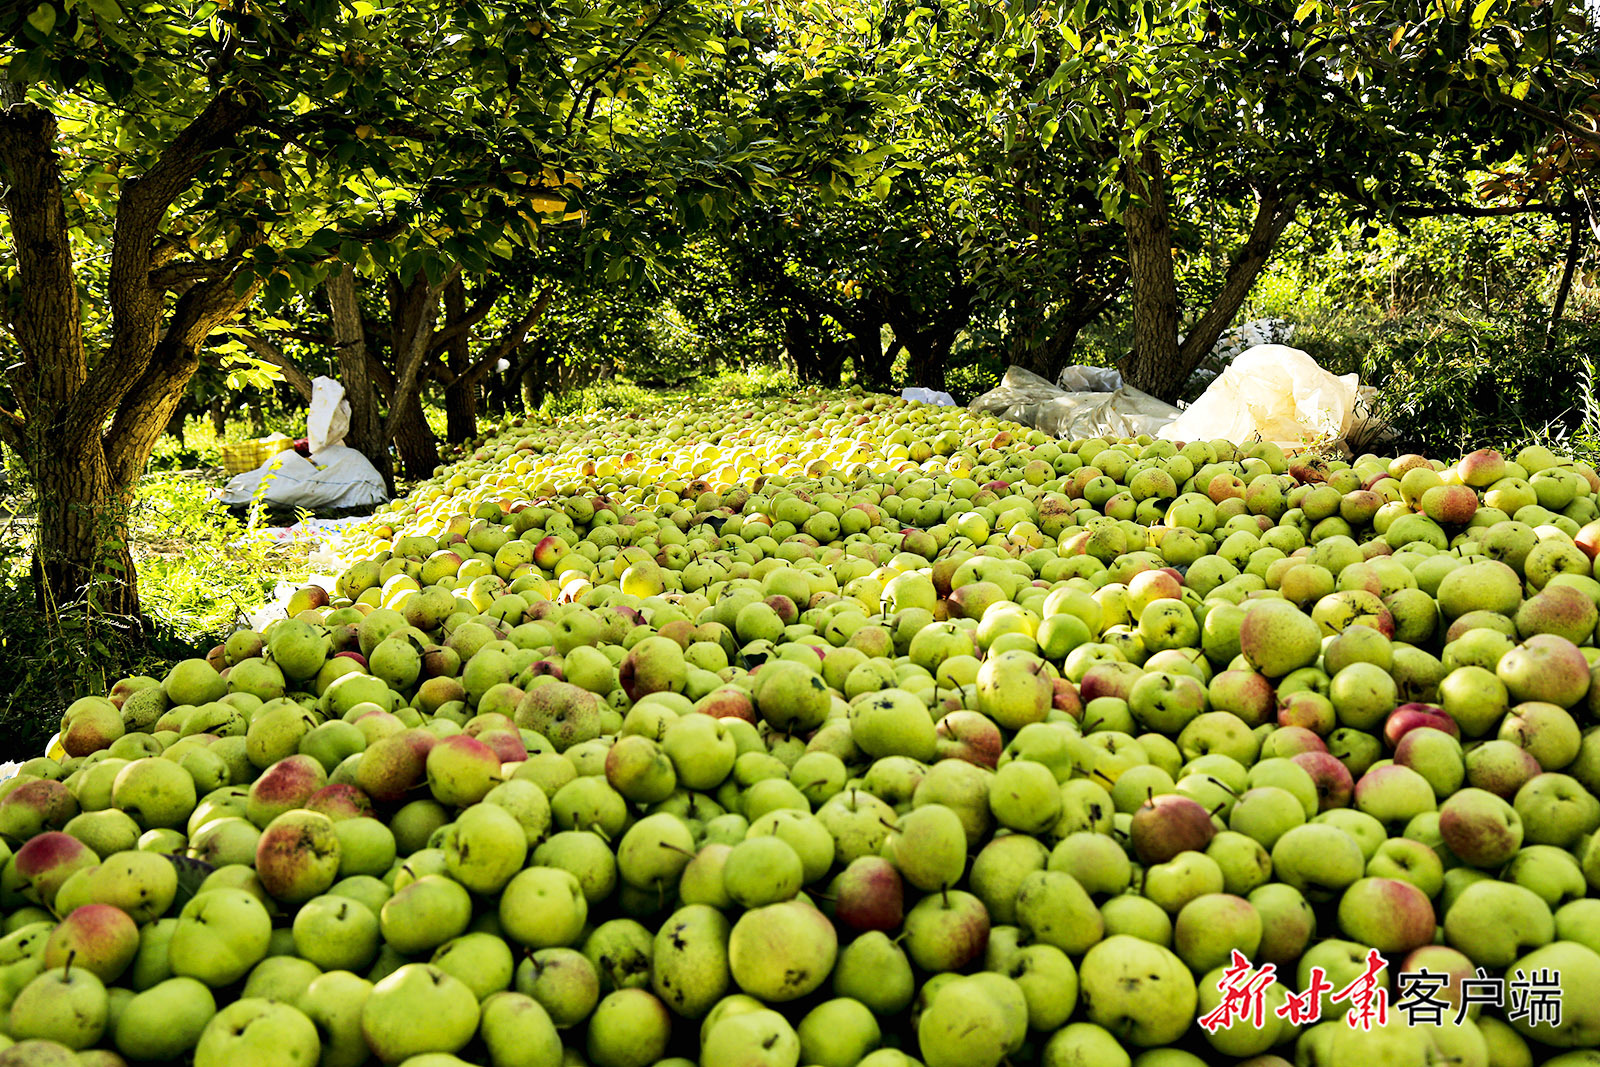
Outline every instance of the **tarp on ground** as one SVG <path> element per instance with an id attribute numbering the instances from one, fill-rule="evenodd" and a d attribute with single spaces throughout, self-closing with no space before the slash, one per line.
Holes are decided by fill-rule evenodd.
<path id="1" fill-rule="evenodd" d="M 1123 384 L 1109 391 L 1065 391 L 1041 376 L 1015 365 L 1007 370 L 999 386 L 972 401 L 968 408 L 974 412 L 988 413 L 1035 428 L 1057 438 L 1126 437 L 1156 433 L 1179 416 L 1181 410 L 1131 386 Z"/>
<path id="2" fill-rule="evenodd" d="M 387 489 L 382 477 L 364 455 L 345 445 L 332 445 L 306 459 L 292 450 L 279 453 L 261 467 L 235 476 L 226 485 L 220 500 L 229 507 L 248 506 L 258 499 L 263 506 L 305 510 L 314 513 L 359 510 L 370 511 L 388 501 Z"/>
<path id="3" fill-rule="evenodd" d="M 1068 391 L 1021 367 L 1010 367 L 998 387 L 972 401 L 968 408 L 1015 421 L 1064 439 L 1147 435 L 1172 440 L 1272 441 L 1291 449 L 1370 441 L 1383 435 L 1385 428 L 1372 411 L 1376 390 L 1361 384 L 1356 374 L 1337 376 L 1325 370 L 1308 353 L 1282 345 L 1264 343 L 1239 354 L 1192 404 L 1180 409 L 1124 383 L 1111 390 Z M 1064 381 L 1100 385 L 1121 379 L 1086 375 L 1078 367 Z"/>

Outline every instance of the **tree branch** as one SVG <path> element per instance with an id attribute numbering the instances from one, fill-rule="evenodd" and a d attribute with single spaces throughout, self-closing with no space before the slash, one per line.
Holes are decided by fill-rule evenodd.
<path id="1" fill-rule="evenodd" d="M 1203 356 L 1211 350 L 1244 301 L 1282 232 L 1293 218 L 1303 196 L 1297 193 L 1281 196 L 1275 191 L 1263 191 L 1259 197 L 1256 214 L 1247 239 L 1232 258 L 1220 291 L 1189 332 L 1179 350 L 1183 379 L 1187 377 Z"/>
<path id="2" fill-rule="evenodd" d="M 383 440 L 392 440 L 400 421 L 400 416 L 416 391 L 420 372 L 428 350 L 439 299 L 444 289 L 460 272 L 460 264 L 454 264 L 436 284 L 428 284 L 424 292 L 418 295 L 417 313 L 407 337 L 403 338 L 403 347 L 396 353 L 398 364 L 388 415 L 384 423 Z"/>
<path id="3" fill-rule="evenodd" d="M 523 343 L 532 327 L 541 319 L 552 301 L 556 287 L 548 284 L 524 315 L 506 331 L 488 353 L 469 367 L 459 378 L 471 383 L 475 382 Z"/>
<path id="4" fill-rule="evenodd" d="M 1600 145 L 1600 132 L 1574 123 L 1562 116 L 1520 99 L 1486 89 L 1483 94 L 1491 103 L 1499 103 L 1537 119 L 1560 130 L 1569 135 L 1596 145 Z"/>
<path id="5" fill-rule="evenodd" d="M 230 87 L 219 92 L 163 150 L 154 164 L 143 174 L 127 180 L 122 187 L 113 231 L 108 296 L 112 317 L 111 340 L 103 364 L 111 373 L 99 374 L 87 381 L 72 404 L 72 418 L 81 426 L 99 427 L 116 411 L 131 387 L 144 380 L 158 344 L 183 343 L 170 327 L 165 338 L 160 335 L 163 290 L 151 286 L 151 271 L 160 227 L 173 202 L 186 191 L 213 154 L 246 126 L 260 107 L 253 90 Z M 198 286 L 179 300 L 216 300 L 214 285 Z M 260 241 L 259 228 L 238 247 L 252 246 Z M 244 305 L 231 300 L 227 318 Z"/>
<path id="6" fill-rule="evenodd" d="M 293 330 L 278 331 L 281 335 L 290 339 L 331 348 L 336 346 L 338 342 L 333 335 L 311 331 Z"/>
<path id="7" fill-rule="evenodd" d="M 1480 218 L 1510 216 L 1524 214 L 1546 214 L 1562 218 L 1571 213 L 1561 206 L 1548 204 L 1516 204 L 1512 205 L 1478 206 L 1474 205 L 1402 205 L 1396 208 L 1395 214 L 1404 217 L 1441 217 Z"/>
<path id="8" fill-rule="evenodd" d="M 503 283 L 496 279 L 487 284 L 471 305 L 460 318 L 446 322 L 444 327 L 433 334 L 428 355 L 436 355 L 457 338 L 469 331 L 486 317 L 505 290 Z"/>
<path id="9" fill-rule="evenodd" d="M 265 282 L 248 264 L 239 267 L 233 274 L 199 283 L 179 297 L 166 330 L 139 377 L 124 388 L 110 425 L 102 437 L 108 464 L 119 484 L 131 485 L 142 472 L 157 437 L 163 431 L 183 395 L 183 387 L 199 366 L 199 348 L 216 328 L 233 319 L 258 293 Z M 248 278 L 242 289 L 236 289 L 236 282 Z"/>
<path id="10" fill-rule="evenodd" d="M 149 285 L 152 290 L 161 291 L 178 288 L 191 283 L 212 279 L 231 272 L 238 264 L 235 256 L 226 261 L 216 260 L 189 260 L 158 266 L 149 272 Z"/>
<path id="11" fill-rule="evenodd" d="M 289 383 L 303 399 L 309 401 L 312 395 L 312 384 L 310 379 L 295 361 L 276 345 L 260 334 L 244 331 L 239 334 L 242 341 L 260 359 L 278 366 L 283 373 L 284 380 Z"/>
<path id="12" fill-rule="evenodd" d="M 621 65 L 677 5 L 671 2 L 661 3 L 651 20 L 634 39 L 613 59 L 600 66 L 598 73 L 584 81 L 573 95 L 573 102 L 565 122 L 565 134 L 570 137 L 578 108 L 584 96 L 589 95 L 606 75 Z M 591 117 L 596 97 L 592 97 L 585 108 L 585 120 Z"/>

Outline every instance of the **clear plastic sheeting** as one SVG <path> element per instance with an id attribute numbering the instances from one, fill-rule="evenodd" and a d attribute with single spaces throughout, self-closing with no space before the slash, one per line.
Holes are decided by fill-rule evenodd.
<path id="1" fill-rule="evenodd" d="M 1122 385 L 1110 390 L 1068 391 L 1023 368 L 1011 366 L 997 388 L 973 400 L 969 407 L 973 412 L 993 414 L 1040 430 L 1057 438 L 1126 437 L 1156 433 L 1177 418 L 1181 410 L 1131 386 Z M 1098 368 L 1068 368 L 1079 370 L 1103 370 Z"/>
<path id="2" fill-rule="evenodd" d="M 1120 372 L 1114 368 L 1100 367 L 1085 365 L 1074 365 L 1063 368 L 1056 383 L 1059 388 L 1068 392 L 1112 392 L 1123 386 L 1123 380 Z"/>
<path id="3" fill-rule="evenodd" d="M 1374 390 L 1360 386 L 1357 375 L 1336 376 L 1323 369 L 1307 353 L 1281 344 L 1258 345 L 1240 354 L 1183 413 L 1155 435 L 1176 441 L 1223 439 L 1236 442 L 1267 440 L 1289 448 L 1330 445 L 1352 439 L 1368 438 L 1381 430 L 1370 417 L 1369 406 Z"/>
<path id="4" fill-rule="evenodd" d="M 955 406 L 956 402 L 951 394 L 922 387 L 909 387 L 903 390 L 902 396 L 904 400 L 939 406 Z"/>

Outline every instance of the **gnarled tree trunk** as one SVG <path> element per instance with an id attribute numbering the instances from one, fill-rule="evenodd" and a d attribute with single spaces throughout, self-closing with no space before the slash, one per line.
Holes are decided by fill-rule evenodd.
<path id="1" fill-rule="evenodd" d="M 1231 258 L 1221 289 L 1196 319 L 1181 344 L 1178 339 L 1179 301 L 1173 268 L 1172 233 L 1162 158 L 1156 150 L 1147 148 L 1138 165 L 1127 165 L 1127 181 L 1134 198 L 1124 214 L 1133 305 L 1133 348 L 1122 364 L 1124 378 L 1136 387 L 1168 401 L 1177 399 L 1191 374 L 1216 343 L 1242 307 L 1284 229 L 1292 221 L 1302 197 L 1298 194 L 1282 195 L 1275 187 L 1258 190 L 1257 210 L 1248 237 Z"/>
<path id="2" fill-rule="evenodd" d="M 408 479 L 415 480 L 429 478 L 440 464 L 437 439 L 427 422 L 418 395 L 413 391 L 398 409 L 391 411 L 388 423 L 392 428 L 393 439 L 400 458 L 402 471 Z"/>
<path id="3" fill-rule="evenodd" d="M 447 441 L 453 444 L 465 442 L 475 436 L 477 431 L 477 380 L 467 375 L 471 362 L 471 331 L 462 330 L 451 337 L 445 345 L 445 365 L 451 377 L 444 390 Z M 464 320 L 467 312 L 465 287 L 458 276 L 445 289 L 443 293 L 446 323 Z"/>
<path id="4" fill-rule="evenodd" d="M 47 109 L 24 99 L 18 86 L 0 76 L 0 186 L 15 256 L 20 298 L 4 322 L 17 350 L 3 362 L 17 410 L 0 412 L 0 432 L 29 468 L 41 494 L 33 567 L 41 603 L 52 616 L 70 605 L 85 605 L 91 615 L 117 616 L 142 623 L 135 572 L 128 546 L 128 514 L 134 487 L 198 365 L 200 347 L 215 328 L 231 319 L 256 296 L 263 281 L 242 264 L 263 238 L 249 231 L 228 255 L 218 260 L 178 260 L 179 248 L 157 239 L 172 204 L 254 115 L 258 101 L 240 89 L 221 89 L 143 174 L 124 179 L 113 232 L 107 294 L 113 329 L 106 347 L 92 355 L 85 347 L 72 242 L 65 209 L 56 117 Z M 181 293 L 167 312 L 169 292 Z"/>
<path id="5" fill-rule="evenodd" d="M 1132 351 L 1123 364 L 1123 377 L 1136 387 L 1167 400 L 1175 399 L 1193 367 L 1182 367 L 1178 340 L 1179 318 L 1178 296 L 1173 264 L 1173 242 L 1163 160 L 1155 148 L 1146 148 L 1138 164 L 1126 163 L 1126 182 L 1133 197 L 1124 214 L 1132 298 L 1133 330 Z"/>

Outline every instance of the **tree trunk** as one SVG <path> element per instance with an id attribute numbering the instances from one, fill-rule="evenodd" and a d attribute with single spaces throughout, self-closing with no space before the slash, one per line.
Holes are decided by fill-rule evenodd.
<path id="1" fill-rule="evenodd" d="M 820 358 L 817 352 L 814 325 L 806 313 L 797 309 L 791 309 L 783 318 L 783 329 L 786 354 L 794 365 L 797 379 L 802 384 L 821 382 L 821 373 Z"/>
<path id="2" fill-rule="evenodd" d="M 940 331 L 920 331 L 905 339 L 908 356 L 908 379 L 910 384 L 942 392 L 946 390 L 946 367 L 954 336 Z"/>
<path id="3" fill-rule="evenodd" d="M 169 420 L 165 429 L 166 434 L 175 438 L 181 447 L 185 445 L 185 423 L 191 407 L 186 393 L 184 399 L 180 401 Z"/>
<path id="4" fill-rule="evenodd" d="M 351 405 L 350 425 L 345 443 L 365 456 L 382 476 L 391 496 L 395 494 L 394 471 L 380 413 L 378 391 L 368 371 L 368 355 L 364 324 L 360 309 L 353 266 L 346 264 L 336 273 L 330 272 L 324 284 L 330 304 L 332 326 L 341 382 Z"/>
<path id="5" fill-rule="evenodd" d="M 887 348 L 878 343 L 876 352 L 863 351 L 862 346 L 858 345 L 854 360 L 858 382 L 866 389 L 875 392 L 889 392 L 892 388 L 894 363 L 905 348 L 903 342 L 895 336 Z"/>
<path id="6" fill-rule="evenodd" d="M 389 421 L 394 428 L 394 441 L 400 456 L 402 469 L 407 479 L 418 480 L 428 478 L 440 464 L 436 437 L 427 423 L 418 395 L 414 391 L 398 412 L 392 412 Z"/>
<path id="7" fill-rule="evenodd" d="M 460 269 L 452 267 L 438 283 L 432 283 L 420 272 L 404 286 L 394 274 L 388 280 L 394 383 L 388 394 L 388 412 L 384 428 L 384 437 L 396 442 L 408 478 L 427 477 L 438 464 L 437 440 L 422 415 L 420 397 L 421 372 L 430 353 L 443 291 L 459 277 Z"/>
<path id="8" fill-rule="evenodd" d="M 1128 183 L 1134 199 L 1124 214 L 1133 305 L 1133 349 L 1122 365 L 1124 378 L 1132 385 L 1167 401 L 1176 400 L 1196 367 L 1212 349 L 1242 307 L 1284 229 L 1293 220 L 1301 198 L 1298 194 L 1283 196 L 1274 189 L 1261 190 L 1250 233 L 1230 261 L 1221 289 L 1193 324 L 1180 345 L 1178 339 L 1179 303 L 1172 263 L 1172 236 L 1162 161 L 1156 151 L 1147 149 L 1138 167 L 1128 166 Z"/>
<path id="9" fill-rule="evenodd" d="M 1302 197 L 1298 195 L 1282 196 L 1270 189 L 1259 192 L 1256 214 L 1244 244 L 1232 256 L 1220 290 L 1186 335 L 1180 350 L 1180 366 L 1185 380 L 1212 349 L 1239 312 L 1283 231 L 1293 219 Z"/>
<path id="10" fill-rule="evenodd" d="M 546 343 L 537 337 L 532 343 L 518 371 L 517 382 L 520 389 L 525 410 L 535 412 L 541 408 L 547 396 L 551 393 L 555 378 L 555 359 Z"/>
<path id="11" fill-rule="evenodd" d="M 446 439 L 449 443 L 458 444 L 474 438 L 477 434 L 477 399 L 478 387 L 475 379 L 459 377 L 444 388 L 444 402 L 446 417 Z"/>
<path id="12" fill-rule="evenodd" d="M 1009 364 L 1021 367 L 1049 380 L 1055 380 L 1051 371 L 1050 340 L 1045 331 L 1046 318 L 1037 288 L 1029 287 L 1017 293 L 1011 305 L 1006 342 Z"/>
<path id="13" fill-rule="evenodd" d="M 33 560 L 33 573 L 43 605 L 52 617 L 76 608 L 87 608 L 89 614 L 118 617 L 128 624 L 139 624 L 140 612 L 136 575 L 128 544 L 128 518 L 132 487 L 116 485 L 99 442 L 85 441 L 77 448 L 44 449 L 31 465 L 39 496 L 40 521 Z"/>
<path id="14" fill-rule="evenodd" d="M 84 341 L 71 234 L 65 209 L 56 117 L 47 109 L 23 99 L 21 87 L 0 75 L 0 205 L 8 219 L 15 289 L 5 321 L 14 344 L 4 368 L 16 410 L 0 412 L 0 435 L 17 450 L 39 487 L 40 503 L 33 567 L 40 603 L 53 618 L 69 605 L 87 605 L 88 611 L 140 620 L 136 575 L 127 542 L 131 493 L 159 436 L 169 426 L 198 363 L 198 350 L 213 330 L 233 317 L 259 293 L 261 280 L 240 266 L 264 239 L 260 230 L 245 230 L 228 255 L 218 260 L 175 263 L 170 245 L 157 256 L 157 238 L 173 203 L 217 153 L 228 150 L 236 133 L 254 116 L 260 97 L 234 89 L 221 91 L 167 145 L 143 173 L 123 176 L 105 282 L 111 332 L 92 369 Z"/>
<path id="15" fill-rule="evenodd" d="M 1190 372 L 1181 366 L 1178 341 L 1179 311 L 1172 252 L 1172 234 L 1163 161 L 1155 148 L 1146 148 L 1138 164 L 1126 163 L 1126 182 L 1132 198 L 1124 213 L 1132 294 L 1133 334 L 1132 351 L 1123 364 L 1123 377 L 1136 387 L 1169 401 L 1177 396 Z"/>
<path id="16" fill-rule="evenodd" d="M 470 331 L 462 331 L 451 338 L 446 348 L 446 365 L 453 377 L 443 390 L 447 421 L 446 436 L 448 443 L 458 444 L 474 438 L 477 432 L 477 380 L 467 374 L 471 366 Z M 446 321 L 452 323 L 462 320 L 467 315 L 465 286 L 458 276 L 446 287 L 443 293 Z"/>
<path id="17" fill-rule="evenodd" d="M 1571 233 L 1561 279 L 1556 292 L 1547 326 L 1544 350 L 1547 356 L 1554 352 L 1567 301 L 1570 293 L 1577 265 L 1581 257 L 1584 228 L 1576 214 L 1571 222 Z"/>

